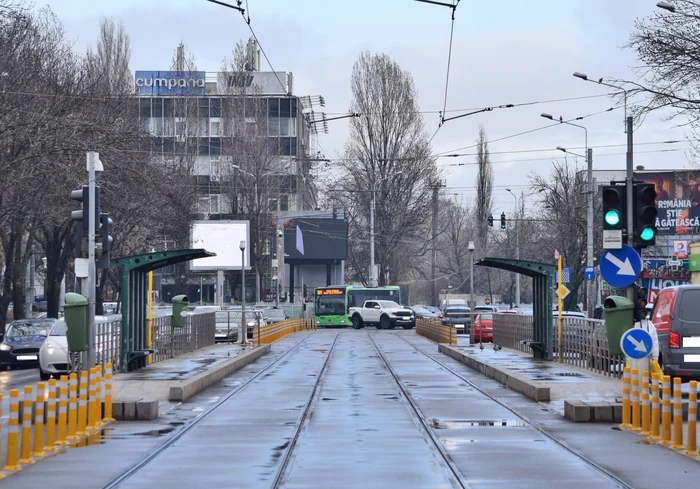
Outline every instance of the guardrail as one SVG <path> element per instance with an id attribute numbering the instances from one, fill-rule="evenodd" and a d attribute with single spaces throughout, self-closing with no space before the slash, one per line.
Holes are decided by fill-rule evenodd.
<path id="1" fill-rule="evenodd" d="M 440 320 L 418 318 L 416 321 L 416 333 L 429 339 L 437 343 L 443 343 L 453 345 L 457 345 L 457 334 L 455 328 L 448 325 L 443 325 Z"/>
<path id="2" fill-rule="evenodd" d="M 153 363 L 176 357 L 215 344 L 215 312 L 187 315 L 185 326 L 178 328 L 172 328 L 172 316 L 154 317 L 152 321 L 152 347 L 154 352 L 151 356 Z"/>
<path id="3" fill-rule="evenodd" d="M 585 318 L 565 317 L 562 322 L 562 339 L 561 352 L 562 362 L 577 367 L 596 372 L 600 374 L 616 378 L 622 378 L 624 366 L 624 356 L 610 355 L 604 321 Z M 533 317 L 528 315 L 502 314 L 495 313 L 493 317 L 493 340 L 495 344 L 527 353 L 533 352 L 526 342 L 533 340 L 532 325 Z M 557 318 L 553 316 L 552 325 L 552 349 L 554 358 L 558 359 L 560 355 L 558 341 Z"/>
<path id="4" fill-rule="evenodd" d="M 290 319 L 260 326 L 253 331 L 253 337 L 254 341 L 257 345 L 273 343 L 295 332 L 308 331 L 316 330 L 316 325 L 314 319 Z"/>

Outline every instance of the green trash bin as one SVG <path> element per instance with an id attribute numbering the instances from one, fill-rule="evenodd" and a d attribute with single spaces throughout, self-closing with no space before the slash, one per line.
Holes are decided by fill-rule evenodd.
<path id="1" fill-rule="evenodd" d="M 74 293 L 66 293 L 65 297 L 64 314 L 64 318 L 67 329 L 66 335 L 68 346 L 69 351 L 88 351 L 88 299 L 80 294 Z"/>
<path id="2" fill-rule="evenodd" d="M 620 344 L 622 336 L 626 331 L 634 327 L 634 303 L 625 297 L 619 296 L 610 296 L 604 300 L 604 315 L 609 351 L 611 355 L 622 355 L 623 353 Z"/>
<path id="3" fill-rule="evenodd" d="M 172 327 L 184 327 L 186 323 L 186 317 L 182 314 L 187 312 L 189 303 L 187 295 L 177 295 L 172 298 Z"/>

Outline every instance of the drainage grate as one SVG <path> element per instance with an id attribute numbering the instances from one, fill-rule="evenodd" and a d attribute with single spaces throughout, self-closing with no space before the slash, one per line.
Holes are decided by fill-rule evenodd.
<path id="1" fill-rule="evenodd" d="M 585 375 L 579 373 L 571 372 L 561 372 L 559 373 L 554 373 L 553 375 L 557 376 L 566 377 L 585 377 Z"/>

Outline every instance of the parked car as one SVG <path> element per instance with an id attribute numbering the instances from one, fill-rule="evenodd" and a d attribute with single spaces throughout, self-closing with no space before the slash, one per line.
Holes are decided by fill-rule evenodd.
<path id="1" fill-rule="evenodd" d="M 470 343 L 474 343 L 486 341 L 493 342 L 493 313 L 487 312 L 482 312 L 476 316 L 474 322 L 473 333 L 470 337 Z"/>
<path id="2" fill-rule="evenodd" d="M 7 326 L 6 331 L 2 338 L 0 345 L 0 370 L 5 370 L 15 367 L 36 367 L 39 363 L 39 350 L 57 320 L 54 318 L 34 318 L 28 319 L 15 320 Z"/>
<path id="3" fill-rule="evenodd" d="M 480 306 L 475 306 L 473 312 L 499 312 L 499 310 L 497 306 L 487 305 L 482 305 Z"/>
<path id="4" fill-rule="evenodd" d="M 274 323 L 290 319 L 284 310 L 280 308 L 272 307 L 274 308 L 269 308 L 263 309 L 263 315 L 266 322 L 268 324 Z"/>
<path id="5" fill-rule="evenodd" d="M 416 305 L 409 307 L 414 313 L 415 318 L 433 319 L 442 317 L 435 313 L 430 311 L 430 310 L 423 306 Z"/>
<path id="6" fill-rule="evenodd" d="M 447 306 L 444 312 L 444 316 L 441 323 L 455 327 L 457 334 L 461 334 L 465 333 L 471 324 L 471 311 L 469 307 L 465 306 Z"/>
<path id="7" fill-rule="evenodd" d="M 267 323 L 263 314 L 263 310 L 256 309 L 252 306 L 246 306 L 246 308 L 247 338 L 252 338 L 256 328 L 266 325 Z M 235 323 L 236 330 L 235 337 L 237 340 L 238 330 L 238 326 L 242 320 L 242 306 L 232 306 L 221 312 L 226 312 L 230 314 L 232 327 Z"/>

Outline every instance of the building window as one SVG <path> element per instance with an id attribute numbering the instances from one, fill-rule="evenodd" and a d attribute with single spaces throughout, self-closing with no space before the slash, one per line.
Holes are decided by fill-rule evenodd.
<path id="1" fill-rule="evenodd" d="M 269 198 L 268 201 L 268 212 L 276 212 L 279 210 L 278 207 L 278 199 L 276 198 Z"/>
<path id="2" fill-rule="evenodd" d="M 209 196 L 202 196 L 204 197 L 199 197 L 198 202 L 198 212 L 201 214 L 209 214 L 210 212 L 210 201 Z"/>
<path id="3" fill-rule="evenodd" d="M 198 153 L 201 156 L 208 156 L 209 154 L 209 138 L 199 138 Z"/>
<path id="4" fill-rule="evenodd" d="M 212 121 L 214 120 L 210 121 L 210 135 L 213 137 L 218 137 L 222 135 L 220 129 L 220 125 L 221 125 L 220 121 Z"/>
<path id="5" fill-rule="evenodd" d="M 288 153 L 292 156 L 296 156 L 297 154 L 297 139 L 296 137 L 292 137 L 291 139 L 290 137 L 290 153 Z"/>
<path id="6" fill-rule="evenodd" d="M 163 115 L 163 108 L 162 103 L 163 99 L 161 98 L 153 98 L 152 101 L 152 111 L 153 117 L 162 117 Z"/>
<path id="7" fill-rule="evenodd" d="M 288 211 L 289 209 L 289 195 L 285 194 L 284 194 L 280 196 L 280 211 Z"/>
<path id="8" fill-rule="evenodd" d="M 296 118 L 297 116 L 297 100 L 298 99 L 294 98 L 290 100 L 291 108 L 291 116 L 292 118 Z"/>
<path id="9" fill-rule="evenodd" d="M 268 120 L 268 135 L 271 136 L 279 136 L 280 134 L 280 120 L 278 117 L 274 117 L 270 116 Z"/>
<path id="10" fill-rule="evenodd" d="M 279 107 L 280 111 L 280 115 L 278 115 L 282 118 L 287 118 L 291 117 L 291 100 L 288 98 L 281 98 L 280 101 Z"/>
<path id="11" fill-rule="evenodd" d="M 208 118 L 210 114 L 209 113 L 209 99 L 207 98 L 202 98 L 200 99 L 199 100 L 199 116 L 201 117 Z"/>
<path id="12" fill-rule="evenodd" d="M 164 99 L 163 100 L 163 117 L 169 118 L 174 116 L 174 100 L 171 98 L 166 98 Z"/>
<path id="13" fill-rule="evenodd" d="M 279 117 L 279 99 L 277 98 L 269 98 L 268 101 L 268 115 L 270 118 L 275 117 Z"/>
<path id="14" fill-rule="evenodd" d="M 151 99 L 149 98 L 143 98 L 139 100 L 139 111 L 140 117 L 145 118 L 150 118 L 151 116 Z"/>
<path id="15" fill-rule="evenodd" d="M 221 154 L 221 139 L 217 137 L 214 137 L 210 139 L 210 154 L 213 156 L 217 156 Z"/>
<path id="16" fill-rule="evenodd" d="M 211 111 L 210 116 L 213 117 L 221 117 L 221 99 L 219 98 L 213 98 L 211 99 L 210 100 L 210 109 Z"/>
<path id="17" fill-rule="evenodd" d="M 292 119 L 290 118 L 280 118 L 280 130 L 279 135 L 282 136 L 287 136 L 287 137 L 292 135 L 291 133 Z"/>

